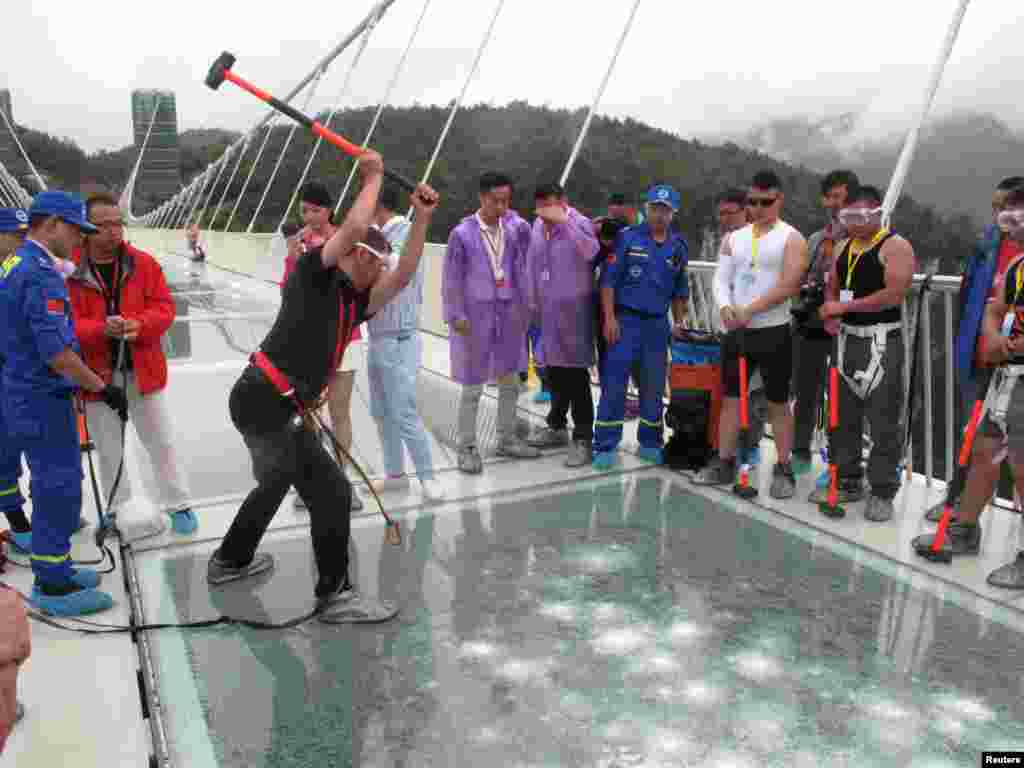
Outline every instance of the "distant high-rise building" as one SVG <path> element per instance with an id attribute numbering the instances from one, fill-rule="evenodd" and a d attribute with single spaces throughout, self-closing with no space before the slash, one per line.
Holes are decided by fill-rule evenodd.
<path id="1" fill-rule="evenodd" d="M 158 90 L 136 90 L 131 93 L 134 143 L 137 150 L 141 149 L 152 124 L 152 129 L 142 160 L 133 195 L 134 213 L 141 214 L 149 211 L 178 192 L 182 184 L 180 168 L 180 154 L 175 96 L 173 92 Z M 154 123 L 154 109 L 156 114 Z"/>
<path id="2" fill-rule="evenodd" d="M 30 196 L 37 190 L 37 185 L 32 182 L 28 167 L 7 127 L 7 123 L 0 119 L 0 161 L 11 175 L 15 177 Z M 6 116 L 10 124 L 14 125 L 11 96 L 9 89 L 0 89 L 0 108 Z M 5 192 L 1 199 L 7 199 L 9 192 L 4 186 Z"/>

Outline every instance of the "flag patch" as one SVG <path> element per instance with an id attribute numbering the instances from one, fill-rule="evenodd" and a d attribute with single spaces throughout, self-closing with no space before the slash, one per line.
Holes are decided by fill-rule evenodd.
<path id="1" fill-rule="evenodd" d="M 47 312 L 50 314 L 63 316 L 65 313 L 65 303 L 63 299 L 58 298 L 54 299 L 47 299 Z"/>

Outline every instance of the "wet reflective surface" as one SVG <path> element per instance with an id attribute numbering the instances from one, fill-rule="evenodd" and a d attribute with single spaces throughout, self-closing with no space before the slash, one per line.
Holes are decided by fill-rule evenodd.
<path id="1" fill-rule="evenodd" d="M 975 765 L 982 749 L 1024 749 L 1024 636 L 807 539 L 687 492 L 663 475 L 642 475 L 584 483 L 558 494 L 511 497 L 412 515 L 405 523 L 403 547 L 386 546 L 376 522 L 353 531 L 353 575 L 363 591 L 400 602 L 400 619 L 377 627 L 332 627 L 311 623 L 284 633 L 231 628 L 155 635 L 171 720 L 169 737 L 183 764 L 238 766 L 443 766 L 914 765 Z M 204 582 L 211 544 L 139 556 L 149 619 L 196 619 L 221 613 L 264 620 L 290 619 L 312 606 L 313 567 L 307 533 L 302 530 L 269 533 L 263 547 L 277 558 L 276 570 L 264 578 L 211 591 Z"/>

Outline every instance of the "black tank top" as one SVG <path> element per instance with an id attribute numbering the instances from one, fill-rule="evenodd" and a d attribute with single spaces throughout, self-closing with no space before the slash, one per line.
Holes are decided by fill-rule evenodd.
<path id="1" fill-rule="evenodd" d="M 1011 327 L 1010 337 L 1015 339 L 1024 334 L 1024 274 L 1022 268 L 1024 261 L 1019 260 L 1012 264 L 1005 274 L 1004 295 L 1007 306 L 1007 313 L 1014 313 L 1014 320 Z M 1024 362 L 1024 355 L 1019 354 L 1010 357 L 1008 363 L 1018 365 Z M 1005 331 L 1001 326 L 1000 332 Z M 1001 325 L 1003 321 L 1001 317 L 1000 321 Z"/>
<path id="2" fill-rule="evenodd" d="M 852 277 L 849 284 L 854 299 L 864 298 L 885 288 L 885 268 L 880 259 L 880 250 L 894 234 L 888 232 L 878 243 L 854 260 Z M 902 318 L 902 306 L 897 306 L 873 312 L 848 312 L 841 318 L 844 324 L 862 326 L 884 323 L 899 323 Z M 837 261 L 837 272 L 840 290 L 847 290 L 847 275 L 850 268 L 850 253 L 853 243 L 852 238 L 842 250 Z"/>

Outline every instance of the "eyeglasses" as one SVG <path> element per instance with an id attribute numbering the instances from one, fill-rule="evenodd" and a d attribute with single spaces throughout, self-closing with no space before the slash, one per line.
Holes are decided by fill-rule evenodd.
<path id="1" fill-rule="evenodd" d="M 772 206 L 778 201 L 779 197 L 749 197 L 747 203 L 748 206 L 755 207 L 762 207 L 766 208 Z"/>
<path id="2" fill-rule="evenodd" d="M 840 210 L 837 217 L 839 221 L 845 225 L 855 224 L 865 224 L 881 214 L 883 209 L 880 207 L 871 209 L 855 208 L 847 208 Z"/>
<path id="3" fill-rule="evenodd" d="M 104 221 L 92 222 L 94 226 L 101 229 L 118 228 L 124 228 L 124 220 L 112 220 L 110 221 Z"/>

